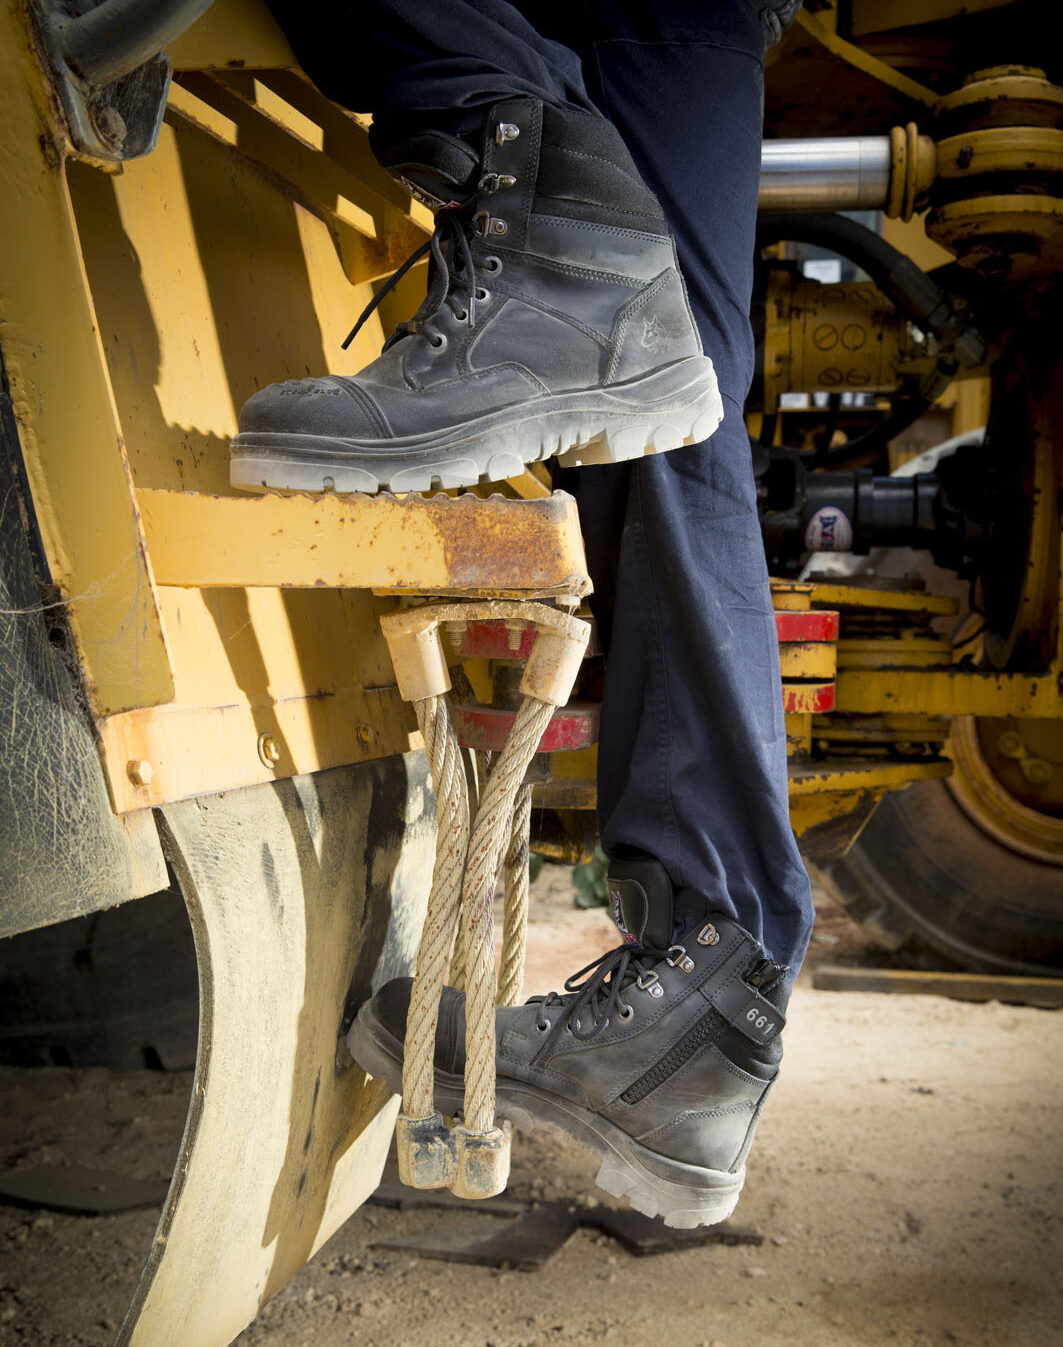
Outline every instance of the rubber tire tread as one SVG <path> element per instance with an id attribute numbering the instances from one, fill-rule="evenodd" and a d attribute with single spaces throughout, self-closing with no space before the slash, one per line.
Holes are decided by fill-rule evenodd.
<path id="1" fill-rule="evenodd" d="M 1017 975 L 1060 975 L 1063 971 L 1063 869 L 1015 853 L 978 826 L 961 807 L 946 782 L 933 779 L 887 795 L 846 857 L 823 867 L 841 903 L 886 949 L 908 951 L 918 963 L 944 958 L 960 969 Z"/>
<path id="2" fill-rule="evenodd" d="M 108 910 L 0 940 L 0 1063 L 16 1066 L 106 1067 L 117 1070 L 155 1069 L 184 1070 L 195 1065 L 198 1025 L 198 978 L 193 938 L 183 900 L 177 890 L 167 890 Z"/>

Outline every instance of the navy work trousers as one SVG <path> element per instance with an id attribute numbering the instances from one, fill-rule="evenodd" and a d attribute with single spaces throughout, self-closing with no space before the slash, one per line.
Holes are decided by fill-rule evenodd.
<path id="1" fill-rule="evenodd" d="M 753 372 L 754 350 L 749 318 L 761 136 L 764 53 L 797 8 L 795 1 L 707 0 L 697 4 L 578 0 L 343 0 L 325 7 L 298 0 L 269 0 L 304 66 L 326 94 L 349 107 L 372 113 L 377 146 L 427 125 L 467 135 L 493 102 L 516 95 L 598 109 L 614 122 L 669 219 L 705 350 L 715 363 L 726 414 L 711 441 L 631 463 L 568 471 L 558 475 L 578 501 L 607 663 L 599 753 L 598 811 L 604 848 L 610 856 L 648 854 L 663 863 L 679 893 L 679 919 L 691 922 L 708 909 L 733 913 L 782 964 L 800 965 L 814 915 L 808 882 L 790 827 L 778 650 L 742 408 Z"/>

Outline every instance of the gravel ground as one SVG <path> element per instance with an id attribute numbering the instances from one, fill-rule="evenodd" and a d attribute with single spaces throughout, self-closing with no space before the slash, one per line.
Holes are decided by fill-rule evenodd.
<path id="1" fill-rule="evenodd" d="M 437 1347 L 536 1347 L 557 1343 L 647 1347 L 927 1347 L 1044 1347 L 1063 1342 L 1063 1171 L 1059 1120 L 1063 1113 L 1063 1016 L 997 1004 L 813 991 L 806 973 L 791 1003 L 786 1065 L 751 1156 L 746 1190 L 734 1221 L 763 1235 L 760 1246 L 710 1245 L 636 1259 L 610 1238 L 583 1228 L 538 1272 L 495 1270 L 425 1260 L 375 1247 L 380 1241 L 430 1230 L 488 1229 L 495 1218 L 479 1213 L 362 1208 L 238 1339 L 242 1347 Z M 177 1151 L 190 1082 L 186 1074 L 0 1069 L 0 1168 L 80 1164 L 143 1179 L 165 1179 Z M 0 1343 L 53 1347 L 110 1343 L 135 1283 L 156 1222 L 153 1210 L 92 1219 L 0 1206 Z M 603 913 L 572 910 L 566 883 L 555 873 L 536 888 L 529 989 L 546 989 L 612 941 Z M 593 1207 L 606 1197 L 593 1187 L 594 1160 L 545 1133 L 516 1138 L 511 1193 Z M 858 960 L 863 934 L 824 901 L 810 960 Z"/>

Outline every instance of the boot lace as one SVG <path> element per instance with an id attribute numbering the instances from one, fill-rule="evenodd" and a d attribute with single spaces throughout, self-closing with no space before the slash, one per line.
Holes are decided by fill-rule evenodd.
<path id="1" fill-rule="evenodd" d="M 433 235 L 397 269 L 366 306 L 341 346 L 346 350 L 377 307 L 409 270 L 426 256 L 430 257 L 428 294 L 413 318 L 399 323 L 384 345 L 385 351 L 405 335 L 416 333 L 424 335 L 436 346 L 443 346 L 445 337 L 428 326 L 447 302 L 456 317 L 475 327 L 477 299 L 485 299 L 486 293 L 477 283 L 470 239 L 473 228 L 473 210 L 479 198 L 479 186 L 477 193 L 462 203 L 442 208 L 436 214 Z"/>
<path id="2" fill-rule="evenodd" d="M 671 951 L 645 945 L 624 944 L 604 954 L 568 978 L 564 985 L 566 995 L 551 991 L 542 997 L 532 997 L 528 1003 L 537 1005 L 536 1029 L 544 1033 L 552 1029 L 551 1039 L 565 1027 L 576 1039 L 587 1041 L 606 1028 L 611 1015 L 631 1010 L 623 1000 L 623 993 L 634 985 L 648 986 L 658 977 L 653 965 L 667 958 Z M 561 1007 L 562 1013 L 553 1024 L 546 1011 Z M 584 1028 L 584 1011 L 589 1012 L 589 1027 Z"/>

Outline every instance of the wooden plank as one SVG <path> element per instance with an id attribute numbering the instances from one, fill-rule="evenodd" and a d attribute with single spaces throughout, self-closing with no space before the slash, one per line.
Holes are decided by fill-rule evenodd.
<path id="1" fill-rule="evenodd" d="M 943 972 L 890 969 L 874 969 L 825 965 L 815 969 L 812 986 L 818 990 L 880 992 L 900 994 L 935 995 L 968 1001 L 984 1002 L 996 1000 L 1008 1003 L 1048 1009 L 1063 1009 L 1063 978 L 1046 978 L 955 972 Z"/>

